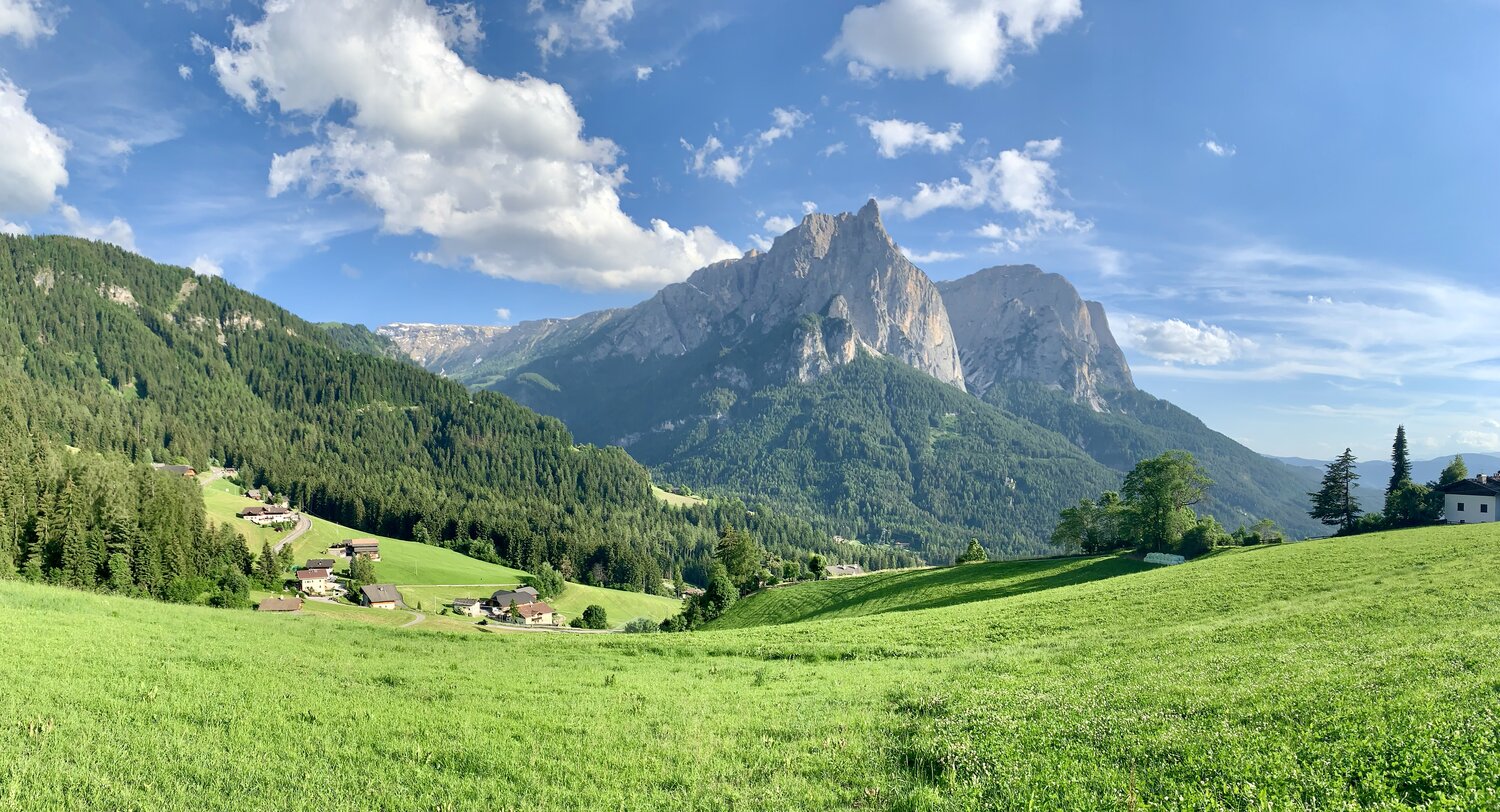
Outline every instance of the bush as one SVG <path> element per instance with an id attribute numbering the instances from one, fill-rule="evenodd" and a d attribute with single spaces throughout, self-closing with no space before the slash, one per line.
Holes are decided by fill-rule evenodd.
<path id="1" fill-rule="evenodd" d="M 623 629 L 625 633 L 633 634 L 648 633 L 658 633 L 662 631 L 661 624 L 649 618 L 641 617 L 630 621 L 625 625 Z"/>
<path id="2" fill-rule="evenodd" d="M 593 629 L 608 629 L 608 623 L 606 610 L 602 606 L 592 604 L 587 606 L 578 620 L 582 623 L 582 628 Z"/>

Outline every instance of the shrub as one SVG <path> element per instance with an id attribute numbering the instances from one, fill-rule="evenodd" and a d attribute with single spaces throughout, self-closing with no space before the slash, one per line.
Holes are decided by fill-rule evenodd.
<path id="1" fill-rule="evenodd" d="M 641 617 L 629 621 L 624 627 L 624 632 L 629 634 L 652 633 L 658 633 L 662 631 L 661 624 L 649 618 Z"/>

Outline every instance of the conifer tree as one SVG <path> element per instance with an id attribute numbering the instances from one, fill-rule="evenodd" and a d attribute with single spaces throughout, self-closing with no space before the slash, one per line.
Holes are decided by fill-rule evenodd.
<path id="1" fill-rule="evenodd" d="M 1449 485 L 1469 478 L 1469 472 L 1462 455 L 1455 455 L 1452 461 L 1443 470 L 1438 481 L 1438 485 Z"/>
<path id="2" fill-rule="evenodd" d="M 1361 513 L 1357 498 L 1353 495 L 1353 488 L 1359 477 L 1356 468 L 1356 457 L 1347 447 L 1345 452 L 1327 466 L 1320 488 L 1317 492 L 1308 494 L 1314 500 L 1309 515 L 1326 525 L 1339 527 L 1340 532 L 1346 532 L 1353 528 Z"/>
<path id="3" fill-rule="evenodd" d="M 267 540 L 263 545 L 260 555 L 256 563 L 256 573 L 266 587 L 275 587 L 280 580 L 278 563 L 274 551 Z"/>
<path id="4" fill-rule="evenodd" d="M 1392 448 L 1392 474 L 1386 490 L 1387 497 L 1402 486 L 1411 482 L 1411 465 L 1409 457 L 1408 446 L 1404 425 L 1398 425 Z"/>

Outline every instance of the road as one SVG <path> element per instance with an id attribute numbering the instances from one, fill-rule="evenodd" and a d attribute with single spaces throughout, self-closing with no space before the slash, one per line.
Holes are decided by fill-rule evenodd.
<path id="1" fill-rule="evenodd" d="M 279 554 L 285 546 L 293 542 L 299 538 L 311 528 L 311 520 L 306 516 L 299 513 L 297 523 L 291 531 L 273 547 L 273 552 Z"/>
<path id="2" fill-rule="evenodd" d="M 426 615 L 420 612 L 415 612 L 413 618 L 409 621 L 397 628 L 404 628 L 416 625 L 426 620 Z"/>

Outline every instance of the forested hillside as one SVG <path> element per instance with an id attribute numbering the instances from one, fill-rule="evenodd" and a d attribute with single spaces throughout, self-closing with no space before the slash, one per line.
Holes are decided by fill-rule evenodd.
<path id="1" fill-rule="evenodd" d="M 216 278 L 196 277 L 186 269 L 158 265 L 108 245 L 58 237 L 0 239 L 0 358 L 15 382 L 4 395 L 26 415 L 30 433 L 137 462 L 183 459 L 201 467 L 213 460 L 240 467 L 250 481 L 268 486 L 316 514 L 379 534 L 443 544 L 530 570 L 546 560 L 584 580 L 648 590 L 681 566 L 690 579 L 704 567 L 721 526 L 748 523 L 768 547 L 790 555 L 831 545 L 807 524 L 727 501 L 687 510 L 665 508 L 652 497 L 648 474 L 620 449 L 577 447 L 563 425 L 493 393 L 476 393 L 403 362 L 345 349 L 329 332 Z M 874 563 L 891 563 L 892 555 L 864 550 Z"/>

